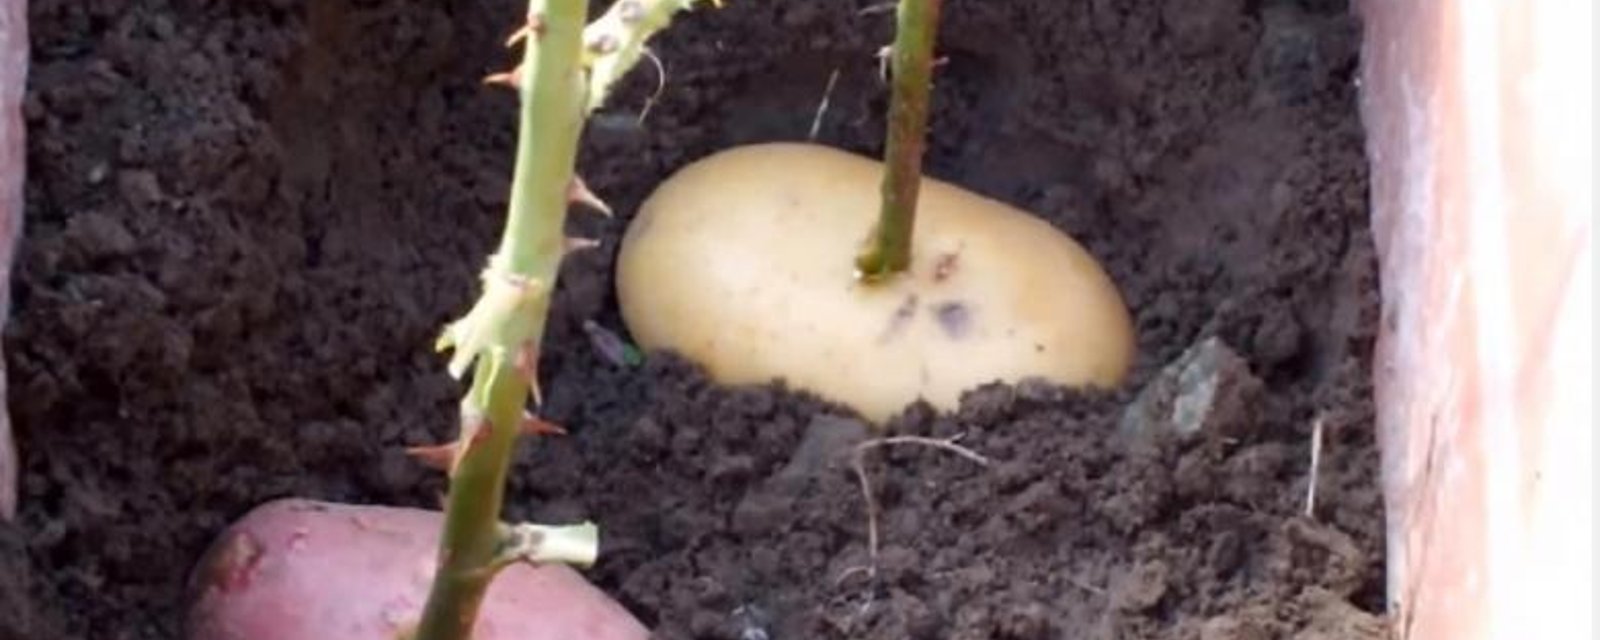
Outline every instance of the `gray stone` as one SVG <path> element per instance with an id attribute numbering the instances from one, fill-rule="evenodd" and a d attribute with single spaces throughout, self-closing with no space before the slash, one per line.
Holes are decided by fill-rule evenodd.
<path id="1" fill-rule="evenodd" d="M 775 478 L 785 481 L 797 481 L 812 477 L 830 467 L 842 468 L 850 464 L 851 448 L 866 440 L 871 435 L 867 426 L 858 420 L 820 413 L 809 422 L 800 442 L 784 469 L 777 474 Z"/>
<path id="2" fill-rule="evenodd" d="M 735 509 L 732 520 L 735 530 L 748 534 L 773 530 L 790 522 L 795 504 L 808 486 L 829 470 L 843 470 L 851 464 L 851 449 L 870 435 L 867 426 L 859 421 L 822 413 L 811 420 L 799 444 L 786 465 L 745 495 Z"/>
<path id="3" fill-rule="evenodd" d="M 134 236 L 120 220 L 106 213 L 95 211 L 89 211 L 73 217 L 69 220 L 63 233 L 64 240 L 75 253 L 91 259 L 117 258 L 130 255 L 137 250 L 137 242 Z"/>
<path id="4" fill-rule="evenodd" d="M 1242 437 L 1257 424 L 1255 415 L 1263 389 L 1261 381 L 1252 374 L 1247 363 L 1218 338 L 1210 337 L 1191 347 L 1159 373 L 1125 410 L 1120 422 L 1120 431 L 1131 436 L 1151 436 L 1165 434 L 1189 437 L 1204 433 L 1232 437 Z"/>
<path id="5" fill-rule="evenodd" d="M 1113 602 L 1118 609 L 1133 612 L 1149 610 L 1157 605 L 1167 593 L 1169 586 L 1170 568 L 1162 561 L 1152 561 L 1139 564 L 1117 579 L 1112 590 Z"/>
<path id="6" fill-rule="evenodd" d="M 148 208 L 160 202 L 164 196 L 158 178 L 153 172 L 146 170 L 125 170 L 120 172 L 117 177 L 118 188 L 122 198 L 136 208 Z"/>

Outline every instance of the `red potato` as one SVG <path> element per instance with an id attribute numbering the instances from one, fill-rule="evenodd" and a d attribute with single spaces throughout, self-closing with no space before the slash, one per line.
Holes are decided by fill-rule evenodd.
<path id="1" fill-rule="evenodd" d="M 191 640 L 393 640 L 418 619 L 435 569 L 436 547 L 443 515 L 438 512 L 381 506 L 362 506 L 289 499 L 263 504 L 232 525 L 212 546 L 194 572 L 191 585 L 193 601 L 186 634 Z M 625 609 L 566 565 L 518 565 L 505 569 L 492 583 L 481 610 L 475 640 L 646 640 L 649 631 Z"/>

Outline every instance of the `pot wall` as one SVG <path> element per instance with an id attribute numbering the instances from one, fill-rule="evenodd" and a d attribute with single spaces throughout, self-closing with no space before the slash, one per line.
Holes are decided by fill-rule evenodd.
<path id="1" fill-rule="evenodd" d="M 1384 311 L 1375 375 L 1389 527 L 1390 597 L 1399 639 L 1591 638 L 1592 434 L 1591 93 L 1590 4 L 1553 0 L 1447 2 L 1366 0 L 1357 6 L 1367 25 L 1362 80 L 1372 166 L 1374 231 L 1380 255 Z"/>

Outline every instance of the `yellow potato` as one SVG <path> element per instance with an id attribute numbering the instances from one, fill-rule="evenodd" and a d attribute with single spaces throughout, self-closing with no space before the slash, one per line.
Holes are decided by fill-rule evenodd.
<path id="1" fill-rule="evenodd" d="M 1111 279 L 1079 244 L 1041 220 L 999 202 L 932 179 L 923 179 L 910 272 L 884 284 L 862 284 L 853 279 L 854 257 L 876 221 L 882 165 L 875 160 L 819 145 L 771 142 L 726 150 L 691 164 L 661 184 L 643 205 L 624 238 L 616 280 L 624 319 L 635 340 L 645 349 L 670 349 L 704 366 L 716 382 L 733 385 L 779 380 L 858 410 L 868 420 L 881 423 L 921 397 L 940 410 L 955 409 L 962 392 L 993 381 L 1012 382 L 1035 377 L 1070 386 L 1116 386 L 1127 373 L 1135 343 L 1129 315 Z"/>

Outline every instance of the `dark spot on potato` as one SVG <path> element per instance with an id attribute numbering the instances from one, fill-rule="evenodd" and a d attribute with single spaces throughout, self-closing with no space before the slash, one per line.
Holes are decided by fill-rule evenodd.
<path id="1" fill-rule="evenodd" d="M 970 307 L 965 303 L 958 301 L 951 301 L 938 304 L 933 308 L 934 318 L 949 338 L 958 340 L 966 337 L 970 331 L 972 321 Z"/>
<path id="2" fill-rule="evenodd" d="M 914 316 L 919 303 L 918 297 L 914 294 L 909 294 L 891 316 L 884 330 L 880 335 L 879 343 L 887 342 L 903 332 L 904 328 Z"/>
<path id="3" fill-rule="evenodd" d="M 940 255 L 936 261 L 933 272 L 933 279 L 935 283 L 939 283 L 943 282 L 951 276 L 958 269 L 960 253 L 956 252 L 948 252 Z"/>

